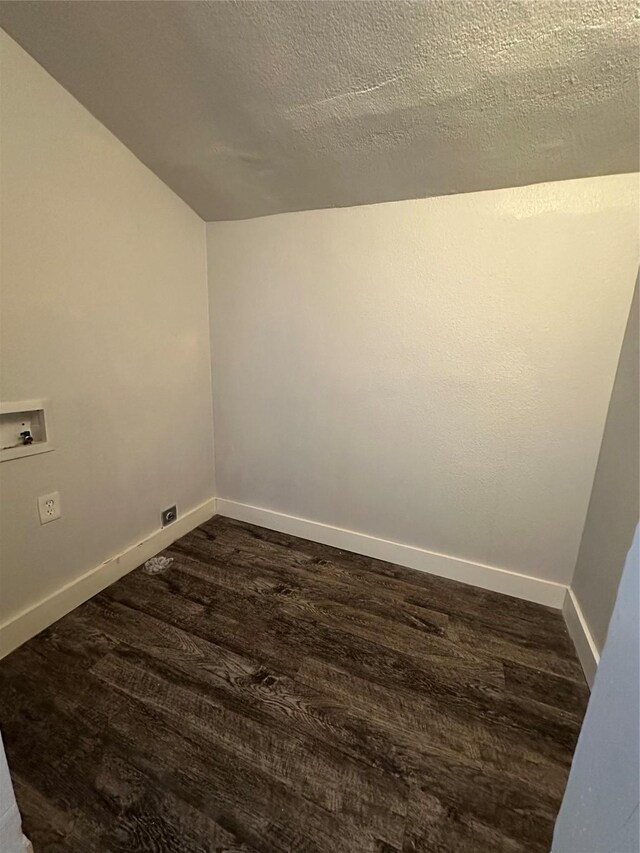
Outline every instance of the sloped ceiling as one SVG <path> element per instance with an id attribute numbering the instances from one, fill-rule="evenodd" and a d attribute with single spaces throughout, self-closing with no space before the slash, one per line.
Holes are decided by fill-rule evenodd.
<path id="1" fill-rule="evenodd" d="M 611 0 L 521 0 L 483 0 L 332 2 L 320 0 L 273 2 L 52 2 L 0 2 L 0 24 L 37 60 L 205 220 L 245 218 L 284 211 L 365 204 L 636 170 L 638 166 L 638 100 L 637 61 L 640 18 L 635 2 Z"/>

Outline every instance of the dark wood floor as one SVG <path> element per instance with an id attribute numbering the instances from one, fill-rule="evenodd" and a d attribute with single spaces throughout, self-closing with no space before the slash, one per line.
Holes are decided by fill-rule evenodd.
<path id="1" fill-rule="evenodd" d="M 467 853 L 548 851 L 588 693 L 560 612 L 218 517 L 168 548 L 173 564 L 160 575 L 135 570 L 0 662 L 0 721 L 26 831 L 37 853 L 134 853 L 138 851 L 180 853 L 276 853 Z"/>

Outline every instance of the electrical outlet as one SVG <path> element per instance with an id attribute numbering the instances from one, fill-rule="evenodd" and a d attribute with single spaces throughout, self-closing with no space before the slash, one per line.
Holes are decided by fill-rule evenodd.
<path id="1" fill-rule="evenodd" d="M 161 515 L 162 527 L 165 527 L 174 522 L 177 518 L 177 509 L 176 505 L 171 507 L 164 510 Z"/>
<path id="2" fill-rule="evenodd" d="M 62 514 L 61 505 L 61 500 L 59 492 L 52 492 L 54 493 L 38 497 L 38 507 L 41 524 L 46 524 L 60 518 Z"/>

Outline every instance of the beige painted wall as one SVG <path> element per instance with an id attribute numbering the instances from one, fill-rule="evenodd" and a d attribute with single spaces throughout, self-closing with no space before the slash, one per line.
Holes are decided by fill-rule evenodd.
<path id="1" fill-rule="evenodd" d="M 575 565 L 638 262 L 637 176 L 623 175 L 364 207 L 285 214 L 249 221 L 208 224 L 218 497 L 304 518 L 561 583 L 569 582 Z"/>
<path id="2" fill-rule="evenodd" d="M 6 35 L 2 34 L 1 164 L 2 262 L 1 392 L 3 401 L 50 397 L 57 450 L 50 453 L 0 464 L 2 498 L 1 529 L 0 623 L 158 529 L 161 509 L 176 502 L 182 515 L 213 496 L 212 412 L 204 223 Z M 37 496 L 56 490 L 62 494 L 63 518 L 42 527 L 38 521 Z"/>
<path id="3" fill-rule="evenodd" d="M 620 578 L 640 514 L 639 497 L 640 442 L 639 363 L 640 357 L 638 303 L 638 285 L 630 312 L 611 398 L 587 516 L 571 587 L 599 651 L 603 648 Z"/>

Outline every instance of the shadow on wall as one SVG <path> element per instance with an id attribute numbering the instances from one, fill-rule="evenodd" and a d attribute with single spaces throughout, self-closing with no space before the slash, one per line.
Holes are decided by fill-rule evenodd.
<path id="1" fill-rule="evenodd" d="M 640 515 L 638 477 L 640 466 L 640 361 L 638 280 L 637 280 L 611 397 L 587 515 L 572 584 L 572 588 L 599 652 L 603 648 L 626 556 Z"/>

